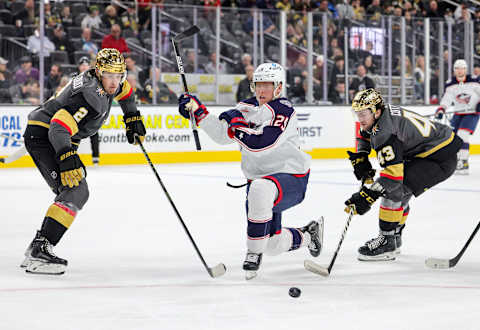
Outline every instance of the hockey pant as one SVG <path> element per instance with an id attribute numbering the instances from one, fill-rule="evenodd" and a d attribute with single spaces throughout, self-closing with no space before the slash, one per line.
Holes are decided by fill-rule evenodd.
<path id="1" fill-rule="evenodd" d="M 310 235 L 307 233 L 302 233 L 299 229 L 286 227 L 282 228 L 281 220 L 283 211 L 296 205 L 303 201 L 308 183 L 309 173 L 298 175 L 280 173 L 250 181 L 247 186 L 247 198 L 246 205 L 248 226 L 247 224 L 247 247 L 249 252 L 258 253 L 264 253 L 268 255 L 277 255 L 283 252 L 295 250 L 310 243 Z"/>
<path id="2" fill-rule="evenodd" d="M 461 148 L 458 153 L 458 160 L 467 160 L 469 156 L 469 143 L 471 135 L 473 135 L 479 120 L 479 114 L 469 114 L 467 115 L 454 115 L 451 121 L 451 125 L 453 128 L 455 133 L 463 140 L 463 144 Z M 477 111 L 479 110 L 477 106 Z"/>
<path id="3" fill-rule="evenodd" d="M 61 184 L 60 172 L 59 167 L 56 161 L 56 152 L 48 140 L 43 137 L 38 137 L 25 133 L 25 144 L 26 148 L 43 177 L 52 190 L 56 195 L 54 202 L 48 209 L 42 224 L 41 232 L 54 246 L 58 243 L 63 235 L 73 222 L 78 211 L 84 206 L 88 199 L 89 195 L 88 186 L 84 178 L 77 187 L 70 188 Z"/>

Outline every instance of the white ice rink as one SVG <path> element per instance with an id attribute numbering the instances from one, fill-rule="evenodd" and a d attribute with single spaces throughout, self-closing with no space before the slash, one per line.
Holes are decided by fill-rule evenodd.
<path id="1" fill-rule="evenodd" d="M 303 260 L 310 257 L 306 249 L 273 257 L 265 256 L 258 278 L 246 282 L 241 267 L 245 254 L 246 224 L 244 206 L 245 190 L 227 188 L 225 182 L 243 183 L 239 163 L 180 165 L 156 165 L 157 169 L 210 267 L 222 261 L 228 268 L 223 278 L 211 279 L 200 262 L 165 196 L 148 165 L 117 167 L 104 166 L 88 169 L 90 199 L 54 252 L 70 261 L 66 274 L 61 276 L 29 275 L 19 268 L 25 251 L 54 197 L 36 169 L 0 170 L 1 229 L 0 234 L 0 330 L 70 329 L 101 330 L 148 329 L 272 329 L 299 329 L 480 329 L 480 236 L 475 239 L 457 266 L 448 270 L 431 270 L 423 265 L 428 256 L 448 258 L 456 255 L 480 219 L 480 156 L 471 159 L 470 176 L 455 176 L 411 202 L 411 211 L 403 237 L 402 253 L 396 261 L 372 263 L 356 261 L 357 248 L 378 233 L 378 205 L 363 217 L 354 217 L 331 276 L 325 279 L 304 270 Z M 322 215 L 326 218 L 324 251 L 316 261 L 325 264 L 329 262 L 346 221 L 343 203 L 358 187 L 347 160 L 318 160 L 313 163 L 306 199 L 303 203 L 284 213 L 283 226 L 301 226 Z M 295 285 L 303 291 L 299 299 L 290 298 L 287 290 Z"/>

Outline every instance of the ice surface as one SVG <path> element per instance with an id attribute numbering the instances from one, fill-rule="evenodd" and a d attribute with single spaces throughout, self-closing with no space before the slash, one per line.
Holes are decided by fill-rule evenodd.
<path id="1" fill-rule="evenodd" d="M 0 234 L 0 329 L 89 329 L 249 329 L 479 329 L 480 269 L 480 236 L 475 239 L 457 266 L 448 270 L 427 269 L 423 261 L 428 257 L 450 258 L 456 255 L 480 219 L 478 208 L 480 201 L 480 156 L 471 159 L 470 176 L 456 176 L 411 202 L 411 211 L 403 237 L 402 254 L 393 262 L 364 263 L 356 260 L 356 249 L 367 240 L 377 235 L 378 205 L 364 217 L 354 217 L 331 275 L 326 279 L 303 270 L 303 260 L 310 257 L 306 249 L 273 257 L 265 256 L 258 277 L 248 283 L 241 268 L 245 253 L 246 223 L 244 209 L 245 190 L 228 188 L 225 182 L 240 183 L 244 181 L 238 163 L 224 163 L 185 165 L 156 165 L 161 177 L 209 265 L 225 263 L 228 272 L 221 278 L 211 279 L 198 259 L 171 207 L 148 165 L 121 167 L 88 168 L 90 199 L 55 250 L 58 255 L 70 261 L 64 276 L 46 276 L 25 274 L 19 267 L 26 249 L 54 197 L 36 169 L 0 170 L 1 229 Z M 313 163 L 308 191 L 304 203 L 284 213 L 283 224 L 289 226 L 302 226 L 321 215 L 325 215 L 325 247 L 317 262 L 328 265 L 348 216 L 343 211 L 343 202 L 358 188 L 347 160 L 318 160 Z M 300 298 L 291 298 L 287 291 L 293 285 L 303 290 Z"/>

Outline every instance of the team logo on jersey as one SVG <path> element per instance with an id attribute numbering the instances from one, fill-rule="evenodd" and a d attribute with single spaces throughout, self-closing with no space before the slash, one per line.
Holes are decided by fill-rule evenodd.
<path id="1" fill-rule="evenodd" d="M 370 134 L 375 135 L 380 131 L 379 125 L 378 127 L 378 124 L 375 124 L 372 128 L 372 133 Z"/>
<path id="2" fill-rule="evenodd" d="M 471 96 L 471 95 L 465 93 L 461 93 L 456 96 L 456 101 L 461 104 L 468 104 L 470 102 Z"/>
<path id="3" fill-rule="evenodd" d="M 97 87 L 96 91 L 98 95 L 102 97 L 106 95 L 106 93 L 103 88 L 99 87 Z"/>

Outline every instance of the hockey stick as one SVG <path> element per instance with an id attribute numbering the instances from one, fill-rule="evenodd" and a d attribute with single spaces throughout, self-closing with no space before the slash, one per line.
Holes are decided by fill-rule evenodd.
<path id="1" fill-rule="evenodd" d="M 7 164 L 17 160 L 26 154 L 27 154 L 27 152 L 25 146 L 22 146 L 22 147 L 7 157 L 5 158 L 0 158 L 0 162 L 3 163 Z"/>
<path id="2" fill-rule="evenodd" d="M 332 269 L 335 262 L 349 226 L 355 212 L 354 206 L 351 206 L 349 214 L 343 231 L 339 242 L 330 263 L 328 267 L 324 267 L 310 260 L 305 260 L 304 265 L 305 269 L 316 274 L 327 277 L 330 275 Z M 360 186 L 360 190 L 362 189 L 366 182 L 370 183 L 373 179 L 375 175 L 376 170 L 371 169 L 368 176 L 365 178 L 363 178 Z"/>
<path id="3" fill-rule="evenodd" d="M 450 259 L 430 258 L 426 259 L 425 263 L 427 267 L 433 268 L 436 269 L 445 269 L 455 267 L 455 266 L 463 255 L 472 240 L 476 234 L 480 227 L 480 222 L 479 222 L 461 250 L 454 258 Z"/>
<path id="4" fill-rule="evenodd" d="M 310 260 L 305 260 L 304 265 L 305 269 L 316 274 L 327 277 L 330 275 L 332 269 L 338 255 L 338 253 L 345 237 L 351 221 L 353 217 L 354 213 L 354 206 L 350 210 L 347 221 L 336 249 L 328 267 L 323 267 L 316 263 Z"/>
<path id="5" fill-rule="evenodd" d="M 146 159 L 155 175 L 163 190 L 169 201 L 186 233 L 190 240 L 197 254 L 208 273 L 212 278 L 215 278 L 224 275 L 226 271 L 225 265 L 222 262 L 214 267 L 210 268 L 206 263 L 193 238 L 190 233 L 181 216 L 174 203 L 162 181 L 155 168 L 149 156 L 140 140 L 136 136 L 136 139 Z"/>
<path id="6" fill-rule="evenodd" d="M 195 25 L 186 30 L 178 34 L 173 38 L 171 39 L 173 46 L 177 63 L 179 73 L 181 77 L 185 93 L 189 93 L 184 70 L 183 64 L 180 54 L 179 56 L 179 51 L 177 43 L 182 40 L 192 36 L 201 30 Z M 196 150 L 201 150 L 200 140 L 199 139 L 196 121 L 192 109 L 190 112 L 190 121 L 192 125 L 192 130 L 196 146 Z"/>

